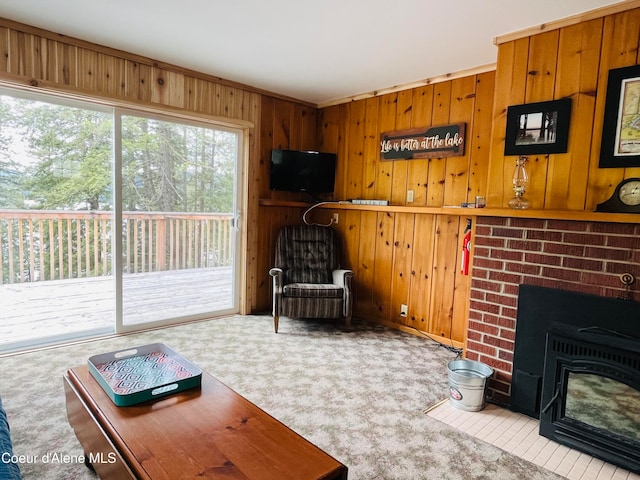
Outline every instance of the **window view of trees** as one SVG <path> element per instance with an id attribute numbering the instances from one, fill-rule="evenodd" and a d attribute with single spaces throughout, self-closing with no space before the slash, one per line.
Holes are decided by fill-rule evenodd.
<path id="1" fill-rule="evenodd" d="M 175 252 L 160 251 L 170 238 L 169 229 L 159 230 L 156 218 L 136 216 L 135 212 L 225 213 L 230 219 L 234 206 L 234 187 L 238 140 L 238 133 L 130 114 L 121 116 L 122 132 L 114 132 L 114 110 L 95 106 L 52 103 L 0 94 L 0 232 L 3 272 L 0 283 L 7 283 L 100 275 L 109 273 L 111 216 L 108 212 L 114 210 L 113 183 L 114 135 L 121 135 L 123 229 L 135 228 L 136 234 L 128 238 L 131 259 L 145 253 L 140 265 L 132 264 L 124 270 L 133 272 L 174 267 L 187 268 L 206 265 L 203 259 L 220 258 L 219 246 L 207 246 L 203 238 L 219 234 L 220 225 L 209 228 L 210 220 L 192 216 L 181 228 L 185 238 L 198 237 L 201 245 L 178 245 Z M 177 262 L 184 251 L 189 251 L 189 261 Z M 152 233 L 167 238 L 151 238 Z"/>
<path id="2" fill-rule="evenodd" d="M 233 133 L 133 116 L 123 116 L 123 210 L 203 212 L 233 212 L 234 173 L 237 150 L 237 135 Z"/>
<path id="3" fill-rule="evenodd" d="M 112 188 L 113 128 L 112 113 L 9 97 L 0 95 L 0 208 L 17 209 L 31 209 L 112 210 Z M 229 132 L 135 116 L 122 116 L 123 210 L 138 211 L 230 212 L 233 208 L 234 173 L 237 150 L 237 134 Z"/>

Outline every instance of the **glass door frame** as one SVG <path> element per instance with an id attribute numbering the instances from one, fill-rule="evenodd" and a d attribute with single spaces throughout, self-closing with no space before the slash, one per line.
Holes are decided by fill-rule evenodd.
<path id="1" fill-rule="evenodd" d="M 125 324 L 123 310 L 123 266 L 121 261 L 123 252 L 122 237 L 122 228 L 112 230 L 113 260 L 112 258 L 115 286 L 115 333 L 126 333 L 163 327 L 220 316 L 243 313 L 242 303 L 245 296 L 243 293 L 246 289 L 246 276 L 243 268 L 246 263 L 246 204 L 247 181 L 246 168 L 248 161 L 248 128 L 243 126 L 231 126 L 226 121 L 224 126 L 217 122 L 178 115 L 172 115 L 144 109 L 114 107 L 113 180 L 114 225 L 122 225 L 122 117 L 128 115 L 142 116 L 162 121 L 177 122 L 193 126 L 233 132 L 237 135 L 237 158 L 234 174 L 233 224 L 232 287 L 232 303 L 230 307 L 221 310 L 164 319 L 145 323 Z"/>
<path id="2" fill-rule="evenodd" d="M 155 106 L 133 104 L 84 95 L 47 90 L 33 89 L 27 86 L 0 81 L 0 93 L 49 103 L 109 112 L 112 116 L 112 160 L 113 222 L 122 226 L 122 186 L 121 179 L 122 159 L 121 116 L 125 114 L 140 115 L 220 130 L 238 133 L 238 151 L 235 169 L 233 237 L 233 299 L 231 308 L 199 315 L 127 326 L 122 323 L 122 262 L 122 229 L 113 229 L 111 234 L 112 250 L 111 266 L 114 278 L 113 321 L 109 327 L 90 329 L 77 332 L 64 332 L 54 335 L 10 342 L 5 349 L 0 349 L 0 354 L 63 344 L 71 342 L 160 327 L 189 321 L 238 313 L 245 314 L 250 310 L 247 301 L 247 280 L 246 263 L 248 242 L 247 238 L 248 178 L 249 156 L 253 146 L 250 139 L 252 130 L 255 126 L 253 122 L 237 118 L 220 117 L 159 105 Z"/>

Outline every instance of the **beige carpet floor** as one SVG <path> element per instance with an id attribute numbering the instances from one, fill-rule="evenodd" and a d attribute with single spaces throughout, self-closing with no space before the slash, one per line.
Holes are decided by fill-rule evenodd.
<path id="1" fill-rule="evenodd" d="M 456 355 L 428 339 L 364 322 L 355 322 L 353 331 L 344 331 L 343 323 L 281 319 L 280 333 L 274 335 L 271 317 L 265 316 L 232 316 L 224 318 L 0 358 L 0 394 L 11 424 L 15 453 L 36 459 L 20 465 L 25 479 L 95 479 L 82 463 L 45 463 L 41 460 L 48 454 L 79 456 L 83 452 L 66 418 L 62 377 L 70 366 L 85 364 L 91 355 L 162 341 L 349 467 L 350 480 L 409 480 L 418 479 L 485 480 L 560 479 L 555 474 L 424 414 L 424 410 L 448 394 L 447 364 Z"/>

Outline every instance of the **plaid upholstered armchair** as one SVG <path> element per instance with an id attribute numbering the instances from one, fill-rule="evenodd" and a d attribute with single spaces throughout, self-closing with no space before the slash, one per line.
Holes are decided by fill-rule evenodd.
<path id="1" fill-rule="evenodd" d="M 350 328 L 352 308 L 351 280 L 353 276 L 353 271 L 339 268 L 340 252 L 336 231 L 328 227 L 308 225 L 293 225 L 283 227 L 279 233 L 276 243 L 275 264 L 268 273 L 273 277 L 273 307 L 274 329 L 278 332 L 279 317 L 284 316 L 292 318 L 345 318 L 347 328 Z"/>

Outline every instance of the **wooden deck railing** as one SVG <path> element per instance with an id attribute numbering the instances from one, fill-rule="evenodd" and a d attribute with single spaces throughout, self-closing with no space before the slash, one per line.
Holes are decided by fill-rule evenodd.
<path id="1" fill-rule="evenodd" d="M 76 211 L 0 210 L 0 243 L 2 262 L 2 272 L 0 284 L 102 276 L 112 274 L 111 262 L 113 253 L 111 237 L 113 224 L 112 212 Z M 122 217 L 123 247 L 122 264 L 124 273 L 133 273 L 230 265 L 232 258 L 232 214 L 124 212 Z"/>

